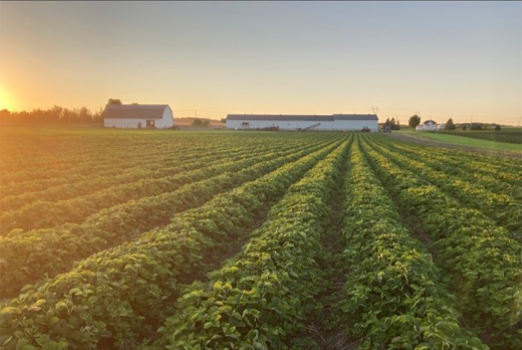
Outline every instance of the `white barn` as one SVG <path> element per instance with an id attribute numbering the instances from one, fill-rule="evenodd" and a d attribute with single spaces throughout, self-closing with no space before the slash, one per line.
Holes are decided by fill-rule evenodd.
<path id="1" fill-rule="evenodd" d="M 168 128 L 172 128 L 174 124 L 172 109 L 167 105 L 141 105 L 137 104 L 125 105 L 115 105 L 111 104 L 106 106 L 103 114 L 104 120 L 104 127 L 127 128 L 157 128 L 161 129 Z"/>
<path id="2" fill-rule="evenodd" d="M 314 130 L 333 130 L 360 131 L 364 129 L 368 129 L 373 132 L 378 132 L 378 117 L 374 114 L 344 114 L 322 115 L 266 115 L 254 114 L 250 115 L 244 114 L 229 114 L 226 119 L 226 123 L 227 129 L 242 129 L 255 130 L 276 127 L 281 130 L 303 130 L 307 129 Z"/>

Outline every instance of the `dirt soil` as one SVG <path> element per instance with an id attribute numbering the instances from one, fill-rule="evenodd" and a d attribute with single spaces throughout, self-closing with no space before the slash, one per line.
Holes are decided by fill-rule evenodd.
<path id="1" fill-rule="evenodd" d="M 426 146 L 443 147 L 452 149 L 456 149 L 466 151 L 472 151 L 487 155 L 496 156 L 504 156 L 518 159 L 522 161 L 522 153 L 520 154 L 513 152 L 497 150 L 491 150 L 474 147 L 470 147 L 466 146 L 449 144 L 447 143 L 424 139 L 415 138 L 409 135 L 397 133 L 391 133 L 390 136 L 403 141 L 416 143 L 422 145 Z"/>

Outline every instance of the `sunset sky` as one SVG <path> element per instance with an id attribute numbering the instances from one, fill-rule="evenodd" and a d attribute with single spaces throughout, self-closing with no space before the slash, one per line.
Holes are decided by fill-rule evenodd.
<path id="1" fill-rule="evenodd" d="M 193 116 L 196 109 L 199 117 L 222 118 L 228 113 L 304 113 L 308 114 L 369 113 L 377 106 L 379 118 L 398 117 L 403 125 L 414 112 L 443 123 L 451 116 L 455 122 L 477 121 L 517 125 L 522 115 L 522 2 L 330 2 L 275 3 L 199 2 L 182 3 L 106 2 L 1 2 L 0 9 L 0 108 L 23 110 L 61 106 L 71 108 L 84 106 L 96 110 L 105 104 L 109 98 L 119 98 L 125 103 L 168 103 L 174 111 L 174 116 Z"/>

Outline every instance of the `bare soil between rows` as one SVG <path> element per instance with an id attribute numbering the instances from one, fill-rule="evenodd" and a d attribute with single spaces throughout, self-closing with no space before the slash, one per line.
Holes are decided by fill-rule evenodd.
<path id="1" fill-rule="evenodd" d="M 409 135 L 397 133 L 391 133 L 390 136 L 397 139 L 402 141 L 411 142 L 425 146 L 441 147 L 460 150 L 467 151 L 477 152 L 485 155 L 496 156 L 501 156 L 513 158 L 517 159 L 522 160 L 522 153 L 511 152 L 507 151 L 495 150 L 491 150 L 469 146 L 455 145 L 437 141 L 416 138 Z"/>

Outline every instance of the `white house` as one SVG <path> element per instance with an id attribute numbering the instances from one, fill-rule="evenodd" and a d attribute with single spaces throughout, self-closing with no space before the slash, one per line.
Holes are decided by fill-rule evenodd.
<path id="1" fill-rule="evenodd" d="M 437 129 L 437 124 L 435 121 L 431 120 L 426 120 L 421 124 L 416 127 L 416 130 L 419 131 L 436 131 Z"/>
<path id="2" fill-rule="evenodd" d="M 104 120 L 104 127 L 127 128 L 157 128 L 161 129 L 166 128 L 172 128 L 174 123 L 172 109 L 167 105 L 141 105 L 137 104 L 123 105 L 115 105 L 111 104 L 106 106 L 103 114 Z"/>
<path id="3" fill-rule="evenodd" d="M 439 124 L 437 126 L 437 130 L 441 131 L 445 129 L 446 124 L 444 123 Z"/>
<path id="4" fill-rule="evenodd" d="M 322 115 L 285 115 L 235 114 L 229 114 L 226 119 L 226 123 L 227 129 L 245 129 L 254 130 L 275 127 L 281 130 L 335 130 L 360 131 L 364 129 L 368 129 L 373 132 L 378 132 L 378 117 L 374 114 L 344 114 Z"/>

